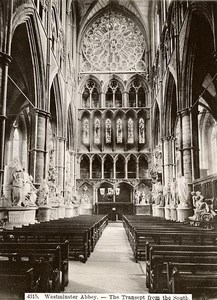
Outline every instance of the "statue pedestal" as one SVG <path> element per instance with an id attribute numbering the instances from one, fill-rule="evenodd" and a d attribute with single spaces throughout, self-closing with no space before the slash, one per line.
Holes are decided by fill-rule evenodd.
<path id="1" fill-rule="evenodd" d="M 58 218 L 65 218 L 65 205 L 61 205 L 59 206 L 58 207 Z"/>
<path id="2" fill-rule="evenodd" d="M 171 206 L 173 207 L 170 207 L 171 213 L 171 220 L 176 221 L 177 219 L 177 210 L 175 206 Z"/>
<path id="3" fill-rule="evenodd" d="M 152 213 L 152 208 L 150 204 L 136 204 L 135 207 L 135 214 L 138 215 L 151 215 Z"/>
<path id="4" fill-rule="evenodd" d="M 78 216 L 79 214 L 79 206 L 78 205 L 74 205 L 73 208 L 72 216 Z"/>
<path id="5" fill-rule="evenodd" d="M 0 207 L 0 220 L 7 219 L 7 214 L 6 207 Z"/>
<path id="6" fill-rule="evenodd" d="M 51 207 L 49 206 L 40 206 L 42 207 L 38 207 L 38 211 L 37 216 L 38 221 L 41 222 L 50 221 L 51 215 Z"/>
<path id="7" fill-rule="evenodd" d="M 155 206 L 155 216 L 163 218 L 165 218 L 165 208 L 160 206 Z"/>
<path id="8" fill-rule="evenodd" d="M 50 220 L 57 220 L 59 216 L 58 211 L 58 206 L 53 206 L 52 205 L 51 210 Z"/>
<path id="9" fill-rule="evenodd" d="M 85 205 L 80 205 L 79 212 L 80 215 L 92 215 L 93 210 L 92 205 L 88 205 L 89 204 Z"/>
<path id="10" fill-rule="evenodd" d="M 188 219 L 188 217 L 192 215 L 192 209 L 188 207 L 184 207 L 178 206 L 177 209 L 177 221 L 182 222 L 183 222 Z"/>
<path id="11" fill-rule="evenodd" d="M 171 218 L 171 210 L 170 206 L 165 206 L 165 219 L 170 220 Z"/>
<path id="12" fill-rule="evenodd" d="M 21 227 L 24 225 L 34 224 L 35 222 L 36 210 L 39 208 L 35 207 L 7 207 L 6 210 L 8 213 L 8 221 L 9 221 L 6 225 L 6 229 L 13 229 L 13 227 Z"/>
<path id="13" fill-rule="evenodd" d="M 152 216 L 156 216 L 156 212 L 155 209 L 156 207 L 153 203 L 152 208 Z"/>
<path id="14" fill-rule="evenodd" d="M 73 206 L 66 206 L 65 209 L 65 218 L 72 218 L 73 216 Z"/>

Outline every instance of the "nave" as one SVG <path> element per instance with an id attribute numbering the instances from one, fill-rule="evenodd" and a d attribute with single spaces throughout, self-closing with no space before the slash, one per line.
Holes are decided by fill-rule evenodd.
<path id="1" fill-rule="evenodd" d="M 143 262 L 136 263 L 125 232 L 122 222 L 110 222 L 103 232 L 101 237 L 89 259 L 85 264 L 82 264 L 78 261 L 70 261 L 69 268 L 69 283 L 64 292 L 83 293 L 146 293 L 148 292 L 145 285 L 145 263 Z"/>

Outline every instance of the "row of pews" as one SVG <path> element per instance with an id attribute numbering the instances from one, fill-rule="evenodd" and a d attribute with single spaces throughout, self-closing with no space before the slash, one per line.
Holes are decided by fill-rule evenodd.
<path id="1" fill-rule="evenodd" d="M 217 231 L 213 230 L 196 227 L 192 227 L 185 224 L 150 216 L 141 216 L 125 215 L 123 218 L 124 227 L 134 254 L 135 260 L 146 260 L 146 285 L 150 293 L 188 293 L 193 294 L 193 298 L 205 293 L 206 295 L 217 298 Z"/>
<path id="2" fill-rule="evenodd" d="M 21 300 L 24 292 L 58 292 L 63 291 L 69 281 L 68 275 L 69 271 L 69 259 L 79 260 L 85 263 L 90 255 L 94 250 L 96 244 L 108 223 L 108 217 L 100 215 L 84 216 L 81 215 L 73 218 L 69 218 L 54 220 L 48 222 L 38 223 L 11 230 L 4 230 L 0 231 L 0 299 L 2 293 L 13 292 L 21 295 Z"/>

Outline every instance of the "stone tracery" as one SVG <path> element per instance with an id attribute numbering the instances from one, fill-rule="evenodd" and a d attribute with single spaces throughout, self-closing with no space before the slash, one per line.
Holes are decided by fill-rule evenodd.
<path id="1" fill-rule="evenodd" d="M 111 10 L 100 17 L 93 22 L 84 35 L 82 43 L 82 63 L 81 72 L 99 71 L 127 71 L 145 71 L 145 64 L 142 58 L 145 48 L 144 37 L 138 25 L 132 21 L 130 17 L 126 16 L 119 12 Z"/>

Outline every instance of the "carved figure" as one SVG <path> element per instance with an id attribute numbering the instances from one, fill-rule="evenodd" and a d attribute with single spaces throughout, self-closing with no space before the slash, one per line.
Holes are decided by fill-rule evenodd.
<path id="1" fill-rule="evenodd" d="M 31 175 L 27 177 L 29 177 L 28 183 L 30 187 L 30 190 L 25 197 L 25 199 L 23 203 L 23 205 L 27 207 L 30 206 L 36 206 L 37 194 L 37 190 L 33 184 L 33 178 Z"/>
<path id="2" fill-rule="evenodd" d="M 163 188 L 161 182 L 157 182 L 156 185 L 156 192 L 157 194 L 155 200 L 155 205 L 157 206 L 164 207 L 165 204 L 163 192 Z"/>
<path id="3" fill-rule="evenodd" d="M 199 221 L 210 221 L 216 214 L 209 206 L 206 202 L 206 201 L 200 191 L 194 191 L 191 193 L 193 201 L 193 206 L 195 207 L 194 211 L 194 215 L 191 217 L 189 217 L 190 220 Z"/>
<path id="4" fill-rule="evenodd" d="M 12 174 L 12 205 L 15 206 L 21 206 L 22 202 L 22 192 L 24 185 L 24 180 L 23 171 L 21 166 L 18 162 L 15 166 L 14 172 Z"/>
<path id="5" fill-rule="evenodd" d="M 188 185 L 186 178 L 180 174 L 179 173 L 178 184 L 178 191 L 179 205 L 182 206 L 190 206 L 189 200 L 189 196 Z"/>
<path id="6" fill-rule="evenodd" d="M 140 200 L 140 192 L 138 191 L 136 191 L 135 196 L 135 204 L 139 204 Z"/>
<path id="7" fill-rule="evenodd" d="M 140 204 L 143 205 L 148 204 L 148 199 L 147 201 L 146 196 L 144 192 L 142 192 Z"/>
<path id="8" fill-rule="evenodd" d="M 166 184 L 163 188 L 163 193 L 165 201 L 165 205 L 168 206 L 171 204 L 171 187 L 169 182 L 168 181 L 167 186 Z"/>
<path id="9" fill-rule="evenodd" d="M 38 191 L 38 195 L 36 203 L 39 207 L 40 206 L 48 205 L 49 201 L 49 197 L 48 199 L 49 194 L 49 190 L 48 185 L 45 179 L 44 179 L 40 186 L 40 187 Z"/>
<path id="10" fill-rule="evenodd" d="M 177 206 L 178 199 L 177 198 L 177 182 L 174 177 L 173 180 L 171 183 L 171 205 L 173 206 Z"/>

